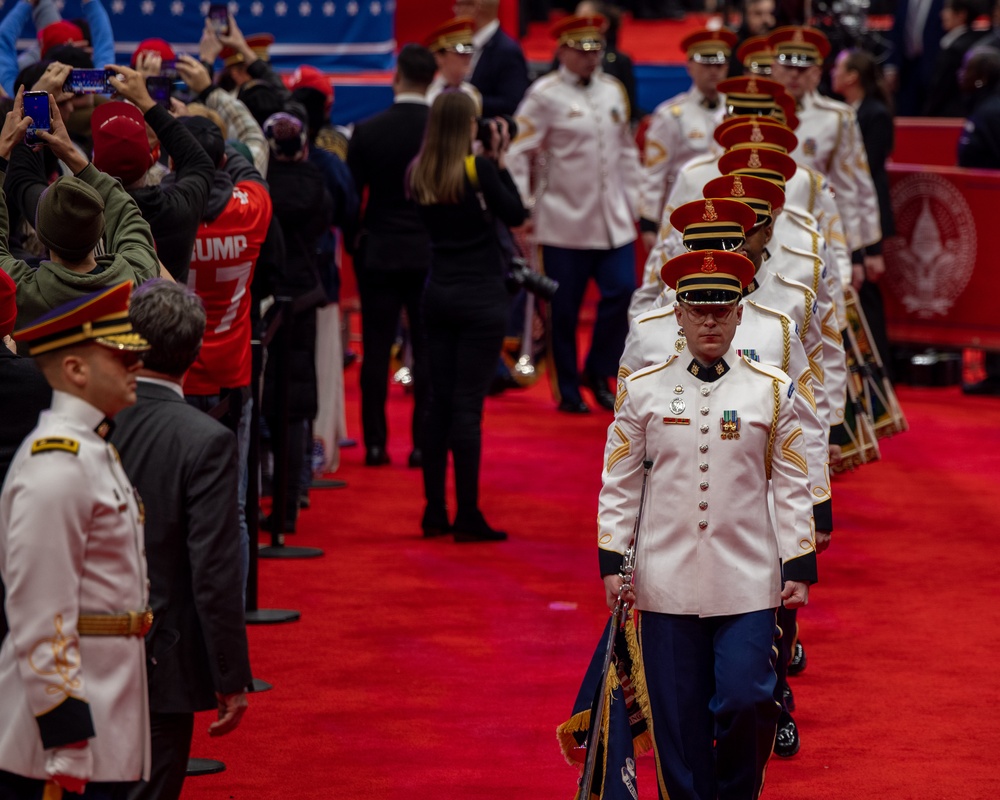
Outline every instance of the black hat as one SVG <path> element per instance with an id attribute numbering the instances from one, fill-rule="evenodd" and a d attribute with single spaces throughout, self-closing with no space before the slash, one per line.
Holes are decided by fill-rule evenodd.
<path id="1" fill-rule="evenodd" d="M 207 118 L 196 116 L 178 117 L 179 122 L 184 125 L 199 143 L 212 160 L 216 168 L 220 167 L 225 153 L 225 141 L 221 131 L 215 123 Z"/>

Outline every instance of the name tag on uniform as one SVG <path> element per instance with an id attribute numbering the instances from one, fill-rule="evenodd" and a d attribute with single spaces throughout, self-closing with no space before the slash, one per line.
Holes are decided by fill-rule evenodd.
<path id="1" fill-rule="evenodd" d="M 690 418 L 668 417 L 663 417 L 663 424 L 670 425 L 690 425 Z"/>

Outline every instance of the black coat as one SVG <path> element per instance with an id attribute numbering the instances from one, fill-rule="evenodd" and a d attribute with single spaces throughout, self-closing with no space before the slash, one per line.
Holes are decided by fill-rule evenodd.
<path id="1" fill-rule="evenodd" d="M 51 405 L 52 391 L 33 359 L 20 357 L 14 354 L 0 340 L 0 439 L 0 484 L 1 486 L 14 455 L 21 443 L 36 425 L 40 412 Z"/>
<path id="2" fill-rule="evenodd" d="M 968 50 L 982 38 L 985 32 L 966 30 L 946 48 L 939 51 L 936 57 L 923 111 L 926 116 L 941 117 L 963 117 L 966 112 L 965 101 L 959 87 L 958 72 Z"/>
<path id="3" fill-rule="evenodd" d="M 857 120 L 861 130 L 872 179 L 876 190 L 879 206 L 883 240 L 893 236 L 895 232 L 894 219 L 892 211 L 886 163 L 894 148 L 894 125 L 892 116 L 885 104 L 875 97 L 866 96 L 857 110 Z"/>
<path id="4" fill-rule="evenodd" d="M 490 117 L 501 115 L 513 116 L 529 85 L 529 81 L 526 60 L 520 45 L 501 28 L 485 43 L 469 81 L 481 93 L 483 104 L 483 116 Z"/>
<path id="5" fill-rule="evenodd" d="M 139 492 L 145 507 L 145 541 L 154 623 L 147 637 L 150 710 L 159 713 L 188 713 L 217 707 L 215 692 L 229 694 L 241 691 L 252 681 L 244 620 L 237 498 L 238 467 L 236 435 L 205 413 L 194 408 L 167 387 L 140 381 L 137 404 L 117 414 L 111 440 L 119 450 L 126 473 Z"/>
<path id="6" fill-rule="evenodd" d="M 352 135 L 348 148 L 347 161 L 359 196 L 363 197 L 367 189 L 367 202 L 362 213 L 357 235 L 346 235 L 345 240 L 355 253 L 355 270 L 428 270 L 431 262 L 430 240 L 417 214 L 416 206 L 407 196 L 405 181 L 407 169 L 421 147 L 429 110 L 424 103 L 400 102 L 359 124 Z"/>
<path id="7" fill-rule="evenodd" d="M 976 104 L 967 121 L 958 143 L 958 166 L 985 169 L 1000 169 L 1000 94 L 995 90 L 982 98 L 977 98 Z"/>

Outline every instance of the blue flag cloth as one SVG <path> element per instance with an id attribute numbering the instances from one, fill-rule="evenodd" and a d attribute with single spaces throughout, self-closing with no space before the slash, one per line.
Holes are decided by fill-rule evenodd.
<path id="1" fill-rule="evenodd" d="M 605 684 L 601 686 L 606 643 L 614 617 L 610 617 L 585 674 L 569 720 L 558 727 L 557 736 L 562 752 L 568 763 L 582 767 L 585 762 L 590 725 L 598 702 L 605 703 L 600 735 L 592 737 L 598 749 L 590 798 L 581 798 L 579 788 L 575 800 L 638 800 L 635 758 L 651 749 L 648 695 L 636 635 L 633 616 L 630 611 L 624 627 L 616 632 L 610 669 Z"/>

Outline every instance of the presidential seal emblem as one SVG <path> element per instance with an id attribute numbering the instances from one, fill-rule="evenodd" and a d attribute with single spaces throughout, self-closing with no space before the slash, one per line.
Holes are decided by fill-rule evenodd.
<path id="1" fill-rule="evenodd" d="M 893 188 L 892 199 L 897 235 L 884 243 L 886 259 L 891 265 L 885 277 L 907 312 L 921 318 L 946 315 L 969 283 L 976 263 L 976 229 L 971 209 L 960 191 L 947 178 L 929 173 L 918 173 L 901 179 Z"/>

